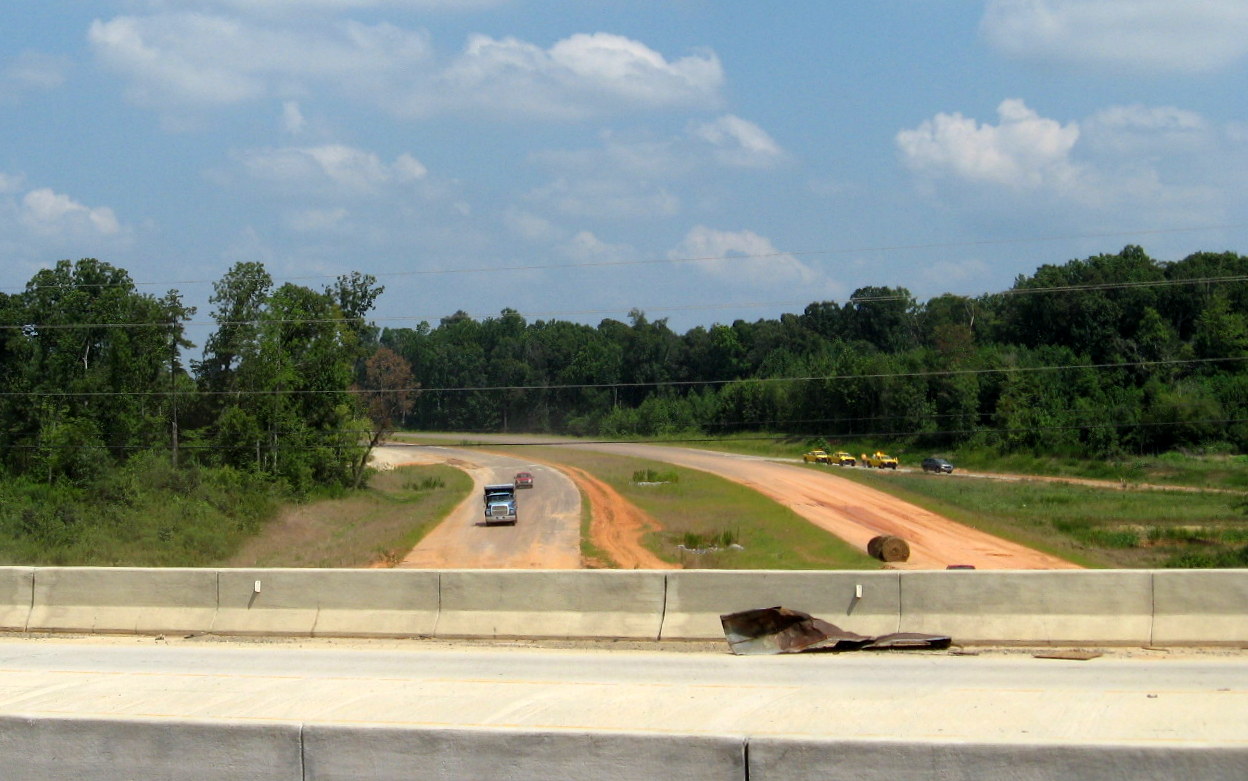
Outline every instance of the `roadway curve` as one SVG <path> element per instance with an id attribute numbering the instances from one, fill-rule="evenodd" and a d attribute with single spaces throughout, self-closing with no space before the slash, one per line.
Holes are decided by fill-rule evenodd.
<path id="1" fill-rule="evenodd" d="M 575 484 L 561 472 L 548 466 L 498 454 L 443 448 L 391 448 L 378 448 L 376 461 L 393 465 L 416 463 L 447 463 L 465 470 L 474 480 L 474 490 L 449 516 L 423 539 L 396 567 L 403 568 L 577 569 L 581 567 L 580 542 L 580 495 Z M 518 491 L 518 523 L 510 526 L 485 526 L 482 509 L 481 490 L 485 484 L 511 482 L 516 472 L 523 470 L 534 474 L 534 488 Z"/>
<path id="2" fill-rule="evenodd" d="M 1072 569 L 1078 565 L 961 524 L 884 493 L 837 476 L 838 467 L 814 469 L 758 457 L 681 447 L 620 443 L 591 443 L 542 436 L 474 435 L 479 442 L 503 444 L 537 444 L 580 447 L 623 456 L 661 461 L 704 471 L 744 484 L 785 506 L 820 527 L 864 551 L 870 538 L 888 533 L 907 540 L 911 552 L 907 563 L 887 565 L 896 568 L 919 569 L 942 569 L 950 565 L 970 565 L 980 569 Z"/>
<path id="3" fill-rule="evenodd" d="M 625 456 L 662 461 L 704 471 L 741 483 L 782 504 L 808 520 L 853 545 L 865 550 L 869 540 L 878 535 L 895 535 L 907 540 L 911 553 L 908 561 L 901 567 L 919 569 L 941 569 L 954 564 L 974 566 L 979 569 L 1076 569 L 1074 564 L 959 523 L 837 475 L 838 466 L 816 469 L 775 462 L 764 458 L 679 447 L 615 443 L 584 445 L 596 450 Z"/>

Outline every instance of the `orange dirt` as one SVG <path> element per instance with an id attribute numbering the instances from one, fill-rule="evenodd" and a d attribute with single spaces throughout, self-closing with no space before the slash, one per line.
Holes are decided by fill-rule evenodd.
<path id="1" fill-rule="evenodd" d="M 890 568 L 941 569 L 950 564 L 970 564 L 982 569 L 1066 569 L 1077 565 L 963 525 L 857 483 L 836 477 L 837 466 L 815 471 L 764 459 L 689 449 L 641 445 L 612 444 L 594 448 L 606 452 L 665 461 L 705 471 L 742 483 L 790 508 L 818 526 L 864 550 L 871 537 L 883 534 L 899 535 L 909 543 L 911 554 L 908 562 L 888 564 Z M 679 568 L 663 561 L 642 546 L 640 540 L 647 531 L 659 528 L 657 522 L 595 477 L 565 464 L 547 463 L 570 477 L 591 504 L 591 541 L 622 568 L 661 569 Z M 385 455 L 400 462 L 417 454 L 395 449 Z M 585 561 L 582 566 L 594 566 L 600 562 Z"/>
<path id="2" fill-rule="evenodd" d="M 677 565 L 662 560 L 642 545 L 641 539 L 644 534 L 661 528 L 657 521 L 621 496 L 610 486 L 581 469 L 559 464 L 560 469 L 575 482 L 590 503 L 591 511 L 590 541 L 613 561 L 616 567 L 624 569 L 678 569 Z"/>

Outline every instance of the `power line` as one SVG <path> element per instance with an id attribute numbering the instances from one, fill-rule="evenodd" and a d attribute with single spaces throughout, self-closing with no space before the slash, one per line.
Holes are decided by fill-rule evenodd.
<path id="1" fill-rule="evenodd" d="M 1013 427 L 1007 426 L 933 430 L 883 430 L 845 433 L 838 435 L 847 438 L 895 438 L 948 436 L 970 434 L 1008 434 L 1067 430 L 1159 428 L 1194 425 L 1227 425 L 1248 422 L 1248 416 L 1170 421 L 1113 422 L 1099 421 Z M 728 437 L 684 436 L 559 440 L 537 442 L 529 441 L 501 441 L 477 442 L 461 441 L 445 446 L 459 448 L 530 447 L 573 447 L 586 445 L 700 443 L 732 441 L 767 441 L 776 439 L 776 435 L 766 434 L 749 435 L 744 434 Z M 135 445 L 118 445 L 65 443 L 52 445 L 38 444 L 9 444 L 6 449 L 29 451 L 75 450 L 124 451 L 136 452 L 167 449 L 165 444 Z M 280 440 L 276 443 L 264 442 L 260 448 L 267 454 L 276 451 L 299 452 L 325 449 L 328 445 L 285 443 Z M 234 446 L 198 443 L 179 445 L 179 449 L 199 451 L 238 451 L 252 446 Z M 344 443 L 339 433 L 313 432 L 322 435 L 328 440 L 336 438 L 333 444 L 339 447 L 363 447 L 361 443 Z M 495 429 L 470 429 L 459 433 L 499 435 Z M 398 442 L 389 446 L 421 447 L 421 444 Z M 420 432 L 400 432 L 395 433 L 419 436 Z M 809 437 L 808 433 L 794 436 Z"/>
<path id="2" fill-rule="evenodd" d="M 1248 356 L 1229 357 L 1054 365 L 1027 367 L 995 367 L 904 372 L 887 372 L 729 379 L 725 380 L 672 380 L 637 382 L 544 384 L 538 385 L 498 385 L 425 387 L 417 386 L 389 389 L 343 388 L 320 390 L 267 390 L 245 389 L 213 391 L 179 391 L 169 390 L 135 391 L 0 391 L 0 398 L 29 397 L 51 398 L 148 397 L 285 396 L 341 394 L 362 395 L 452 393 L 502 391 L 541 391 L 712 386 L 758 383 L 769 384 L 825 381 L 914 379 L 995 374 L 1027 374 L 1073 370 L 1116 369 L 1237 363 L 1248 361 Z"/>
<path id="3" fill-rule="evenodd" d="M 845 438 L 891 438 L 941 436 L 984 433 L 1009 434 L 1042 431 L 1141 428 L 1159 428 L 1190 425 L 1225 425 L 1248 422 L 1248 417 L 1198 419 L 1179 421 L 1150 421 L 1117 423 L 1104 421 L 1012 427 L 1006 426 L 935 430 L 884 430 L 860 432 L 847 432 L 840 435 Z M 531 447 L 552 446 L 556 447 L 604 444 L 666 444 L 675 443 L 739 441 L 767 441 L 776 439 L 775 435 L 758 434 L 726 437 L 694 436 L 672 436 L 668 437 L 560 440 L 543 442 L 521 441 L 458 442 L 446 447 Z M 498 435 L 495 429 L 470 430 L 461 433 Z M 808 433 L 795 436 L 809 437 Z"/>

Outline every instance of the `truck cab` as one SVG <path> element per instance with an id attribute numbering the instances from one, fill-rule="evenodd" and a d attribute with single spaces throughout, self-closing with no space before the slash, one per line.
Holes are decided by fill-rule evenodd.
<path id="1" fill-rule="evenodd" d="M 865 466 L 882 469 L 887 468 L 896 470 L 898 466 L 898 459 L 887 454 L 882 451 L 877 451 L 871 455 L 862 454 L 862 459 Z"/>
<path id="2" fill-rule="evenodd" d="M 514 484 L 493 484 L 484 486 L 484 507 L 485 525 L 491 525 L 497 523 L 514 525 L 517 521 L 516 490 Z"/>

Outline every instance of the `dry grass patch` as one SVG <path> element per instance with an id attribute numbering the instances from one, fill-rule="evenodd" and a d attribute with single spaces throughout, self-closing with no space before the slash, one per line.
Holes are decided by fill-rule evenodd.
<path id="1" fill-rule="evenodd" d="M 472 479 L 458 469 L 441 465 L 423 465 L 402 467 L 374 475 L 368 488 L 339 499 L 322 500 L 287 507 L 222 565 L 232 567 L 290 567 L 347 568 L 394 565 L 467 496 L 472 487 Z"/>

